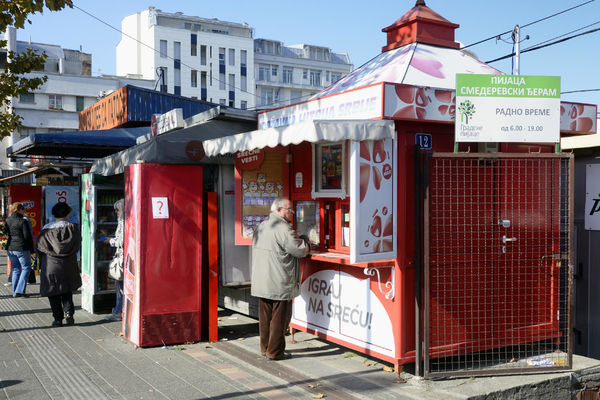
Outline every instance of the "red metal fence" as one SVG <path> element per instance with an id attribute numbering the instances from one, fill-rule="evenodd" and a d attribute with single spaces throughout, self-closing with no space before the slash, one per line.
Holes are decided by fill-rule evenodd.
<path id="1" fill-rule="evenodd" d="M 573 180 L 571 156 L 551 154 L 471 154 L 435 153 L 430 157 L 424 216 L 424 288 L 425 306 L 424 329 L 424 372 L 427 377 L 513 373 L 523 371 L 565 369 L 570 368 L 572 361 L 571 330 L 571 253 Z"/>

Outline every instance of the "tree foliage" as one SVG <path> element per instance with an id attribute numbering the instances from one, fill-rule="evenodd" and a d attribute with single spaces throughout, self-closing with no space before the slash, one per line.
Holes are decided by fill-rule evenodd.
<path id="1" fill-rule="evenodd" d="M 13 114 L 10 108 L 11 98 L 31 92 L 39 87 L 47 80 L 47 76 L 30 78 L 26 78 L 25 74 L 29 72 L 43 69 L 46 56 L 27 49 L 25 53 L 17 54 L 11 51 L 7 53 L 7 62 L 0 74 L 0 138 L 6 137 L 21 127 L 21 117 Z M 57 11 L 67 7 L 73 8 L 72 0 L 0 0 L 0 32 L 5 32 L 8 27 L 12 26 L 18 29 L 24 27 L 25 23 L 30 23 L 29 16 L 38 13 L 43 13 L 45 8 L 51 11 Z M 6 48 L 7 40 L 0 40 L 0 48 Z"/>

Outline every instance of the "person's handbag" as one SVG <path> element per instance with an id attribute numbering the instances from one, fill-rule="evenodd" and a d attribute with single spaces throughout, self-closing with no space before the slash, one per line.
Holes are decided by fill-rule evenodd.
<path id="1" fill-rule="evenodd" d="M 121 264 L 119 259 L 118 257 L 114 257 L 111 261 L 109 265 L 108 275 L 113 279 L 117 281 L 119 281 L 123 280 L 123 269 L 121 268 Z"/>
<path id="2" fill-rule="evenodd" d="M 38 259 L 36 254 L 31 254 L 31 267 L 30 272 L 28 278 L 28 284 L 36 284 L 36 276 L 35 272 L 38 267 Z"/>

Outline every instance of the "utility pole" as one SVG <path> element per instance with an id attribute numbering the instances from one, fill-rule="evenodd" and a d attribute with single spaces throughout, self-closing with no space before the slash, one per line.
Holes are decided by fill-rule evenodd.
<path id="1" fill-rule="evenodd" d="M 515 44 L 515 73 L 516 75 L 520 75 L 520 29 L 519 25 L 516 25 L 514 29 L 512 34 L 512 38 Z"/>

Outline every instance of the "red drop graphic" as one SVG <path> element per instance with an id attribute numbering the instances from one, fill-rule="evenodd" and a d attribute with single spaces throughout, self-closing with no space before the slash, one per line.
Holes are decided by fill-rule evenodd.
<path id="1" fill-rule="evenodd" d="M 449 108 L 450 107 L 446 105 L 442 105 L 438 107 L 438 110 L 443 116 Z"/>
<path id="2" fill-rule="evenodd" d="M 383 231 L 383 235 L 384 237 L 389 236 L 393 234 L 393 215 L 389 215 L 385 223 Z"/>
<path id="3" fill-rule="evenodd" d="M 381 235 L 381 226 L 382 224 L 380 216 L 376 216 L 373 220 L 373 221 L 369 229 L 370 233 L 374 236 L 376 237 L 380 237 Z"/>
<path id="4" fill-rule="evenodd" d="M 388 211 L 388 208 L 384 206 L 382 210 L 382 214 L 385 215 L 387 215 Z"/>
<path id="5" fill-rule="evenodd" d="M 416 109 L 417 119 L 425 119 L 426 113 L 427 115 L 427 111 L 425 108 L 421 108 L 417 107 Z"/>
<path id="6" fill-rule="evenodd" d="M 384 239 L 382 242 L 382 251 L 386 252 L 388 251 L 392 251 L 393 249 L 393 243 L 391 239 Z"/>
<path id="7" fill-rule="evenodd" d="M 580 131 L 587 132 L 592 130 L 594 123 L 592 119 L 587 117 L 582 117 L 577 120 L 577 130 Z"/>
<path id="8" fill-rule="evenodd" d="M 452 96 L 453 92 L 445 90 L 435 90 L 434 93 L 435 98 L 442 102 L 446 103 L 450 103 L 452 99 Z"/>
<path id="9" fill-rule="evenodd" d="M 361 163 L 360 166 L 360 201 L 361 203 L 364 199 L 369 185 L 370 175 L 370 165 L 365 163 Z"/>
<path id="10" fill-rule="evenodd" d="M 411 105 L 412 106 L 407 106 L 403 108 L 402 108 L 394 113 L 393 118 L 398 118 L 415 119 L 416 117 L 415 107 Z"/>
<path id="11" fill-rule="evenodd" d="M 386 160 L 386 154 L 384 146 L 384 141 L 382 140 L 378 140 L 374 142 L 373 147 L 373 161 L 376 163 L 380 163 Z"/>
<path id="12" fill-rule="evenodd" d="M 577 126 L 577 121 L 575 120 L 570 123 L 570 130 L 575 131 Z"/>
<path id="13" fill-rule="evenodd" d="M 414 89 L 411 87 L 397 85 L 395 89 L 397 95 L 403 102 L 408 104 L 412 104 L 414 100 Z"/>
<path id="14" fill-rule="evenodd" d="M 381 244 L 381 240 L 378 240 L 374 246 L 373 247 L 373 251 L 376 252 L 380 252 Z"/>
<path id="15" fill-rule="evenodd" d="M 383 178 L 381 173 L 379 169 L 375 166 L 372 167 L 373 173 L 373 183 L 375 190 L 379 190 L 381 186 L 381 182 Z"/>
<path id="16" fill-rule="evenodd" d="M 570 117 L 571 119 L 575 119 L 577 116 L 577 110 L 575 106 L 572 106 L 571 108 Z"/>
<path id="17" fill-rule="evenodd" d="M 360 144 L 360 158 L 370 161 L 371 159 L 370 157 L 369 142 L 365 141 L 361 141 Z"/>
<path id="18" fill-rule="evenodd" d="M 427 105 L 428 104 L 430 100 L 429 99 L 425 94 L 425 92 L 423 88 L 419 88 L 417 91 L 416 97 L 415 101 L 416 105 L 423 107 Z"/>

